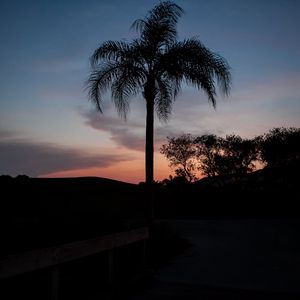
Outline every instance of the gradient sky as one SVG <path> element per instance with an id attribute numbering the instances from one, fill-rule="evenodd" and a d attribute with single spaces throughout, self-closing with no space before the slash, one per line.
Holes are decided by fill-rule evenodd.
<path id="1" fill-rule="evenodd" d="M 18 175 L 25 174 L 34 177 L 94 176 L 105 177 L 131 182 L 144 181 L 144 158 L 145 104 L 141 96 L 132 100 L 130 114 L 126 122 L 119 118 L 110 100 L 110 93 L 106 94 L 103 107 L 104 115 L 99 115 L 88 100 L 84 85 L 90 71 L 89 58 L 95 48 L 107 40 L 130 39 L 136 35 L 129 29 L 134 20 L 143 16 L 159 1 L 141 0 L 69 0 L 54 0 L 28 1 L 0 0 L 0 34 L 1 38 L 0 59 L 0 174 Z M 176 1 L 186 12 L 178 23 L 179 39 L 196 36 L 209 48 L 227 59 L 232 68 L 233 84 L 230 96 L 226 99 L 219 97 L 216 111 L 209 105 L 205 94 L 190 88 L 184 88 L 174 104 L 172 116 L 166 125 L 156 120 L 155 128 L 156 152 L 167 137 L 187 133 L 197 134 L 214 133 L 222 136 L 233 133 L 246 137 L 252 137 L 265 132 L 274 127 L 289 126 L 300 127 L 300 17 L 300 0 L 183 0 Z M 171 172 L 166 161 L 160 154 L 156 154 L 155 165 L 155 180 L 166 178 Z"/>

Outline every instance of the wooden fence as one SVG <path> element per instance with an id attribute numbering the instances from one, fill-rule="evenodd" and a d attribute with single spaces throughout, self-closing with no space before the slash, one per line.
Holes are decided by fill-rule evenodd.
<path id="1" fill-rule="evenodd" d="M 109 261 L 108 281 L 111 285 L 113 281 L 114 260 L 113 249 L 140 241 L 144 242 L 143 253 L 143 257 L 145 254 L 145 242 L 149 235 L 148 227 L 141 228 L 100 237 L 76 242 L 43 249 L 35 250 L 28 252 L 7 256 L 0 259 L 0 279 L 8 278 L 28 272 L 32 272 L 43 268 L 52 267 L 52 294 L 51 299 L 56 300 L 58 297 L 59 279 L 59 265 L 63 263 L 99 253 L 103 251 L 108 251 L 109 255 L 108 257 Z"/>

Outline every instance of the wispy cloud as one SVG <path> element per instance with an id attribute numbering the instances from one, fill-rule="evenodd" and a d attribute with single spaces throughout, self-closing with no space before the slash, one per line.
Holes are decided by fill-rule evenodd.
<path id="1" fill-rule="evenodd" d="M 111 135 L 111 140 L 114 141 L 117 146 L 126 148 L 131 150 L 140 151 L 145 151 L 145 125 L 143 121 L 125 121 L 120 118 L 111 116 L 110 114 L 105 114 L 99 115 L 98 111 L 85 111 L 81 110 L 80 113 L 84 119 L 86 125 L 92 128 L 101 131 L 106 132 Z M 157 123 L 155 130 L 155 149 L 158 150 L 162 143 L 166 142 L 166 136 L 171 136 L 178 135 L 184 133 L 181 129 L 171 126 L 167 124 L 161 124 Z"/>
<path id="2" fill-rule="evenodd" d="M 111 135 L 111 139 L 118 145 L 132 150 L 140 151 L 144 151 L 144 136 L 143 138 L 144 124 L 137 122 L 128 122 L 119 118 L 104 114 L 100 116 L 98 111 L 81 111 L 80 113 L 85 120 L 85 124 L 97 130 L 107 132 Z"/>
<path id="3" fill-rule="evenodd" d="M 21 174 L 25 174 L 29 176 L 38 176 L 51 173 L 68 170 L 73 170 L 94 167 L 102 168 L 107 167 L 122 161 L 129 161 L 133 159 L 133 157 L 129 155 L 109 154 L 110 153 L 96 155 L 81 151 L 78 149 L 63 147 L 56 144 L 11 138 L 0 141 L 0 174 L 6 174 L 14 176 Z"/>
<path id="4" fill-rule="evenodd" d="M 0 130 L 0 140 L 4 140 L 9 139 L 16 136 L 17 132 L 10 130 Z"/>

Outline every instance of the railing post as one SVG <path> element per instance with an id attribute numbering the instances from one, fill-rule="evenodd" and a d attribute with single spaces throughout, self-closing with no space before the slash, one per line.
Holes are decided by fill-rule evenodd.
<path id="1" fill-rule="evenodd" d="M 56 265 L 52 267 L 51 273 L 51 300 L 56 300 L 58 299 L 59 283 L 59 269 L 58 265 Z"/>
<path id="2" fill-rule="evenodd" d="M 142 268 L 144 269 L 146 267 L 147 261 L 147 242 L 145 238 L 143 241 L 142 239 L 142 248 L 143 246 L 142 251 Z"/>
<path id="3" fill-rule="evenodd" d="M 109 258 L 108 263 L 108 282 L 111 287 L 113 285 L 114 277 L 114 252 L 112 248 L 110 251 L 109 249 L 108 256 L 109 254 L 108 260 Z"/>

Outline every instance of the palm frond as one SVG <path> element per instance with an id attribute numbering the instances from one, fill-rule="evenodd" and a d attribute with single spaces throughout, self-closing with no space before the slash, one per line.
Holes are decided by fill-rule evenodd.
<path id="1" fill-rule="evenodd" d="M 113 83 L 111 87 L 112 96 L 112 100 L 113 100 L 118 113 L 122 118 L 126 119 L 127 114 L 129 110 L 129 102 L 130 98 L 137 95 L 142 89 L 146 81 L 146 77 L 143 69 L 130 65 L 123 64 L 119 71 L 117 79 Z"/>
<path id="2" fill-rule="evenodd" d="M 134 30 L 139 33 L 140 33 L 144 30 L 146 21 L 142 19 L 138 19 L 134 21 L 130 28 L 133 30 Z"/>
<path id="3" fill-rule="evenodd" d="M 118 69 L 118 65 L 110 63 L 109 63 L 105 65 L 103 63 L 102 68 L 92 71 L 88 80 L 86 84 L 89 92 L 88 93 L 90 99 L 96 106 L 99 111 L 102 112 L 101 106 L 102 98 L 102 94 L 106 92 L 113 80 L 113 79 L 116 75 L 117 69 Z"/>
<path id="4" fill-rule="evenodd" d="M 101 46 L 96 49 L 90 59 L 91 66 L 94 67 L 99 63 L 99 61 L 105 60 L 109 61 L 110 60 L 120 61 L 124 55 L 124 54 L 130 50 L 130 45 L 127 43 L 123 41 L 105 41 Z"/>
<path id="5" fill-rule="evenodd" d="M 147 21 L 150 23 L 159 22 L 168 23 L 171 27 L 176 26 L 178 20 L 182 15 L 185 11 L 179 6 L 173 2 L 171 1 L 164 1 L 155 6 L 150 12 L 149 17 L 148 15 Z"/>
<path id="6" fill-rule="evenodd" d="M 170 43 L 176 40 L 177 34 L 176 25 L 179 19 L 184 12 L 183 9 L 176 4 L 170 1 L 166 1 L 160 3 L 153 8 L 144 19 L 139 19 L 134 22 L 131 27 L 140 33 L 142 41 L 150 47 L 156 49 L 164 44 Z"/>
<path id="7" fill-rule="evenodd" d="M 222 93 L 226 96 L 228 96 L 230 92 L 231 86 L 231 80 L 230 67 L 227 61 L 222 57 L 218 55 L 214 54 L 214 67 L 213 67 L 215 75 L 218 81 L 218 83 Z"/>
<path id="8" fill-rule="evenodd" d="M 159 78 L 157 78 L 156 81 L 156 88 L 155 107 L 158 118 L 162 121 L 166 122 L 168 119 L 172 109 L 172 101 L 174 97 L 175 92 L 173 84 L 167 80 Z"/>
<path id="9" fill-rule="evenodd" d="M 215 82 L 217 81 L 220 87 L 221 92 L 227 95 L 230 90 L 231 79 L 230 74 L 230 68 L 226 60 L 220 56 L 212 52 L 208 49 L 197 39 L 187 39 L 187 40 L 176 42 L 169 46 L 165 53 L 158 60 L 157 65 L 167 77 L 178 82 L 185 78 L 186 83 L 188 84 L 204 90 L 213 106 L 215 107 L 216 103 L 216 93 Z"/>

